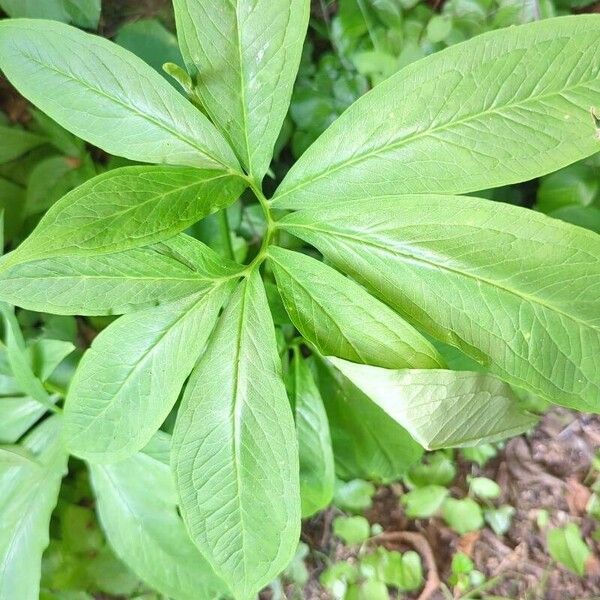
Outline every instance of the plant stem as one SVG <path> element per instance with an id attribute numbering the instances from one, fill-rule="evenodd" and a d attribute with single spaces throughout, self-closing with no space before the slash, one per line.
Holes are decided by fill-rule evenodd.
<path id="1" fill-rule="evenodd" d="M 220 233 L 222 238 L 223 238 L 225 250 L 228 256 L 231 260 L 235 260 L 235 256 L 231 240 L 228 217 L 227 213 L 227 209 L 223 209 L 218 213 L 219 227 Z"/>
<path id="2" fill-rule="evenodd" d="M 272 241 L 276 228 L 270 210 L 269 202 L 263 192 L 261 188 L 252 178 L 247 176 L 245 178 L 250 188 L 255 195 L 264 213 L 267 226 L 267 230 L 261 244 L 258 253 L 243 272 L 246 276 L 250 274 L 255 267 L 259 267 L 266 257 L 267 249 Z"/>

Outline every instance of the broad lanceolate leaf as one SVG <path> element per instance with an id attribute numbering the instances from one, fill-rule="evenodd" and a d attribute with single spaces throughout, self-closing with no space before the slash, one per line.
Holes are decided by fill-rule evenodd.
<path id="1" fill-rule="evenodd" d="M 39 464 L 0 468 L 0 513 L 3 517 L 0 521 L 0 600 L 38 600 L 42 554 L 49 541 L 48 530 L 51 513 L 56 503 L 61 480 L 67 469 L 67 453 L 60 440 L 61 422 L 59 416 L 47 420 L 29 434 L 22 445 L 24 449 L 34 454 Z"/>
<path id="2" fill-rule="evenodd" d="M 289 375 L 291 389 L 293 393 L 293 402 L 299 450 L 300 472 L 300 487 L 302 518 L 307 517 L 326 507 L 330 503 L 333 496 L 335 479 L 334 460 L 328 422 L 322 399 L 309 366 L 297 350 L 292 361 Z"/>
<path id="3" fill-rule="evenodd" d="M 387 306 L 374 298 L 360 286 L 324 264 L 305 255 L 280 248 L 272 247 L 268 250 L 272 266 L 283 301 L 292 321 L 305 338 L 315 345 L 322 355 L 332 355 L 356 362 L 391 368 L 433 368 L 443 366 L 442 360 L 433 346 L 410 325 Z"/>
<path id="4" fill-rule="evenodd" d="M 427 450 L 457 446 L 474 446 L 484 442 L 497 441 L 521 433 L 534 425 L 536 418 L 522 412 L 509 386 L 493 376 L 481 373 L 440 370 L 393 370 L 361 365 L 331 357 L 330 361 L 374 402 L 399 423 Z"/>
<path id="5" fill-rule="evenodd" d="M 590 115 L 590 107 L 597 107 L 600 90 L 600 15 L 588 15 L 552 19 L 488 33 L 434 54 L 405 68 L 379 85 L 349 108 L 317 141 L 291 169 L 276 195 L 278 208 L 318 206 L 325 202 L 382 197 L 404 193 L 464 193 L 531 179 L 562 167 L 600 150 L 595 122 Z"/>
<path id="6" fill-rule="evenodd" d="M 174 0 L 180 46 L 189 71 L 196 80 L 196 91 L 208 113 L 230 140 L 244 166 L 258 179 L 262 179 L 269 166 L 274 146 L 287 110 L 300 59 L 310 11 L 310 1 L 304 0 Z"/>
<path id="7" fill-rule="evenodd" d="M 329 421 L 337 475 L 345 480 L 360 478 L 385 483 L 400 479 L 413 464 L 419 460 L 423 453 L 422 447 L 412 439 L 409 433 L 359 390 L 356 386 L 324 360 L 316 360 L 319 387 Z"/>
<path id="8" fill-rule="evenodd" d="M 88 181 L 63 197 L 48 211 L 34 231 L 7 260 L 8 264 L 56 256 L 87 256 L 121 251 L 147 245 L 170 238 L 204 217 L 232 203 L 243 190 L 244 184 L 241 179 L 220 171 L 196 169 L 189 167 L 147 166 L 133 166 L 106 172 Z"/>
<path id="9" fill-rule="evenodd" d="M 217 578 L 212 569 L 193 544 L 177 511 L 175 490 L 169 465 L 154 459 L 143 451 L 125 460 L 111 465 L 91 465 L 92 484 L 96 494 L 99 517 L 110 544 L 121 560 L 154 589 L 176 600 L 190 600 L 218 598 L 227 593 L 224 583 Z"/>
<path id="10" fill-rule="evenodd" d="M 135 55 L 107 40 L 54 21 L 16 19 L 3 21 L 0 25 L 0 68 L 20 92 L 62 126 L 89 142 L 112 154 L 143 162 L 176 164 L 205 168 L 237 168 L 237 161 L 224 139 L 207 119 L 168 84 L 162 77 Z"/>
<path id="11" fill-rule="evenodd" d="M 215 569 L 240 600 L 251 599 L 288 564 L 295 551 L 299 534 L 300 510 L 298 473 L 299 467 L 293 417 L 281 376 L 281 366 L 276 347 L 275 334 L 259 272 L 255 272 L 240 284 L 222 315 L 201 360 L 194 370 L 183 399 L 174 431 L 172 461 L 183 517 L 192 538 Z"/>
<path id="12" fill-rule="evenodd" d="M 85 257 L 58 257 L 18 264 L 0 273 L 0 299 L 27 309 L 57 314 L 101 315 L 106 314 L 123 314 L 182 298 L 213 286 L 215 277 L 228 276 L 225 272 L 205 272 L 194 269 L 188 260 L 180 261 L 177 247 L 183 244 L 175 239 L 147 248 L 139 248 L 119 253 Z M 197 241 L 192 247 L 197 248 L 196 254 L 206 255 L 204 266 L 215 264 L 215 253 Z"/>
<path id="13" fill-rule="evenodd" d="M 337 267 L 354 277 L 405 317 L 439 339 L 457 347 L 512 383 L 525 387 L 554 402 L 582 410 L 600 411 L 600 314 L 598 302 L 600 295 L 600 239 L 596 234 L 528 210 L 473 198 L 422 195 L 380 199 L 374 212 L 372 200 L 348 202 L 324 209 L 301 211 L 282 220 L 284 228 L 314 245 Z"/>
<path id="14" fill-rule="evenodd" d="M 174 405 L 185 381 L 199 357 L 214 326 L 221 308 L 231 289 L 231 284 L 222 284 L 207 292 L 203 292 L 172 303 L 122 317 L 100 333 L 84 356 L 70 386 L 65 406 L 65 436 L 67 445 L 72 453 L 94 462 L 109 462 L 125 458 L 143 447 L 162 424 Z"/>

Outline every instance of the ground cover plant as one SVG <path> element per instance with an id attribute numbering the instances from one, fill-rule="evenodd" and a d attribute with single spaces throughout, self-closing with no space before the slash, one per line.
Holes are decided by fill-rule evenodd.
<path id="1" fill-rule="evenodd" d="M 107 40 L 54 21 L 15 19 L 0 21 L 0 68 L 18 90 L 61 126 L 104 151 L 138 163 L 108 170 L 78 186 L 52 205 L 31 234 L 0 261 L 0 286 L 8 366 L 19 395 L 41 407 L 4 449 L 5 529 L 0 597 L 38 598 L 41 555 L 69 454 L 87 463 L 101 524 L 115 553 L 129 566 L 127 594 L 140 582 L 174 598 L 253 597 L 289 565 L 297 551 L 301 520 L 327 506 L 335 495 L 335 476 L 389 482 L 402 478 L 426 450 L 489 444 L 530 429 L 537 419 L 529 409 L 543 401 L 586 412 L 598 412 L 600 246 L 596 233 L 530 210 L 465 194 L 529 180 L 565 168 L 560 178 L 580 177 L 585 165 L 567 166 L 599 152 L 600 16 L 561 17 L 484 34 L 411 63 L 394 74 L 365 70 L 374 88 L 354 103 L 312 144 L 297 136 L 297 160 L 271 194 L 270 167 L 291 98 L 309 16 L 309 3 L 301 0 L 228 4 L 195 0 L 174 1 L 183 67 L 171 62 L 165 69 L 173 84 L 132 53 Z M 12 306 L 54 315 L 121 316 L 104 328 L 83 356 L 68 389 L 52 394 L 46 381 L 54 369 L 34 370 Z M 472 528 L 464 514 L 502 530 L 511 509 L 450 497 L 440 481 L 415 486 L 402 500 L 413 516 L 440 513 L 451 526 Z M 348 597 L 381 597 L 388 586 L 410 591 L 422 584 L 418 557 L 381 550 L 360 559 L 370 590 L 346 576 Z M 356 514 L 334 522 L 334 533 L 352 545 L 372 535 Z M 230 234 L 233 207 L 241 195 L 252 209 L 243 226 L 256 240 L 249 247 Z M 460 556 L 453 564 L 453 586 L 484 585 Z M 206 223 L 223 235 L 222 254 L 182 231 L 199 232 Z M 537 200 L 550 212 L 561 209 L 551 193 L 562 181 L 549 179 Z M 494 486 L 480 476 L 468 482 L 475 498 L 495 497 Z M 552 553 L 561 556 L 562 539 L 578 539 L 579 532 L 566 528 L 551 536 Z M 12 447 L 46 410 L 57 413 L 29 431 L 20 445 Z M 585 551 L 581 544 L 571 569 L 580 570 Z"/>

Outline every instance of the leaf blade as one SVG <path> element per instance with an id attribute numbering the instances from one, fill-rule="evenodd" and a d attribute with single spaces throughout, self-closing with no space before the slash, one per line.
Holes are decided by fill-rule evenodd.
<path id="1" fill-rule="evenodd" d="M 29 310 L 67 315 L 99 315 L 128 313 L 180 299 L 212 286 L 215 278 L 231 276 L 231 270 L 220 271 L 213 269 L 218 263 L 213 252 L 207 247 L 198 242 L 194 259 L 189 261 L 178 251 L 174 250 L 175 240 L 169 240 L 154 247 L 134 249 L 118 253 L 95 256 L 77 257 L 58 257 L 19 264 L 0 272 L 0 299 Z M 198 253 L 205 257 L 203 265 L 209 267 L 209 271 L 195 270 L 193 265 L 199 262 Z"/>
<path id="2" fill-rule="evenodd" d="M 142 448 L 147 443 L 167 417 L 174 404 L 185 381 L 202 351 L 216 321 L 220 309 L 231 289 L 226 283 L 205 293 L 197 294 L 172 303 L 122 317 L 100 333 L 84 356 L 71 383 L 65 404 L 65 437 L 68 448 L 74 454 L 91 462 L 111 462 L 126 458 Z"/>
<path id="3" fill-rule="evenodd" d="M 291 365 L 290 375 L 293 391 L 295 422 L 299 448 L 301 509 L 302 519 L 311 516 L 328 505 L 333 498 L 335 479 L 334 460 L 327 416 L 320 393 L 308 365 L 297 350 L 294 354 Z"/>
<path id="4" fill-rule="evenodd" d="M 112 154 L 143 162 L 176 164 L 205 168 L 237 169 L 237 162 L 223 138 L 201 113 L 196 110 L 159 75 L 133 54 L 107 40 L 54 21 L 15 19 L 4 21 L 0 26 L 0 67 L 19 91 L 62 126 L 78 136 Z M 114 136 L 115 128 L 127 132 L 127 136 Z M 117 72 L 122 79 L 114 79 Z"/>
<path id="5" fill-rule="evenodd" d="M 279 208 L 299 208 L 319 205 L 340 197 L 348 200 L 402 193 L 465 193 L 530 179 L 555 170 L 598 151 L 596 129 L 589 111 L 596 102 L 600 91 L 597 49 L 600 41 L 600 19 L 596 16 L 568 16 L 487 33 L 434 54 L 403 69 L 361 98 L 336 121 L 302 157 L 290 171 L 278 190 L 273 206 Z"/>
<path id="6" fill-rule="evenodd" d="M 288 108 L 293 85 L 298 68 L 309 15 L 309 2 L 305 0 L 271 0 L 222 2 L 218 0 L 175 0 L 174 5 L 180 46 L 189 72 L 198 80 L 196 91 L 207 111 L 231 142 L 244 166 L 260 181 L 268 168 L 275 143 Z"/>
<path id="7" fill-rule="evenodd" d="M 47 420 L 29 434 L 23 443 L 23 447 L 36 455 L 41 465 L 24 466 L 16 468 L 0 468 L 0 482 L 3 492 L 0 498 L 0 507 L 3 517 L 0 523 L 0 599 L 5 600 L 17 598 L 37 598 L 39 594 L 42 554 L 49 541 L 48 530 L 51 513 L 57 501 L 60 483 L 67 470 L 67 454 L 60 440 L 60 417 L 54 417 Z"/>
<path id="8" fill-rule="evenodd" d="M 286 217 L 279 223 L 287 230 L 314 245 L 338 268 L 354 277 L 408 320 L 436 338 L 457 347 L 501 377 L 559 404 L 591 411 L 600 411 L 598 373 L 600 349 L 600 324 L 597 301 L 600 284 L 600 241 L 593 233 L 521 208 L 469 197 L 408 195 L 380 200 L 378 214 L 369 213 L 370 201 L 355 201 L 314 211 L 306 210 Z"/>
<path id="9" fill-rule="evenodd" d="M 401 425 L 427 450 L 460 446 L 473 446 L 481 443 L 497 441 L 524 432 L 535 424 L 537 419 L 520 411 L 512 392 L 507 384 L 485 373 L 441 370 L 393 370 L 356 364 L 329 356 L 331 362 L 372 400 Z"/>
<path id="10" fill-rule="evenodd" d="M 221 171 L 203 170 L 188 167 L 134 166 L 109 171 L 91 179 L 64 196 L 49 209 L 33 232 L 12 254 L 5 264 L 59 256 L 84 256 L 118 252 L 152 244 L 170 238 L 206 216 L 228 205 L 238 197 L 244 186 L 240 179 Z"/>
<path id="11" fill-rule="evenodd" d="M 225 585 L 216 576 L 208 564 L 192 543 L 177 512 L 175 488 L 169 467 L 142 451 L 123 461 L 108 465 L 90 464 L 93 489 L 96 493 L 98 510 L 101 523 L 111 545 L 119 557 L 141 578 L 158 591 L 177 600 L 193 600 L 199 597 L 212 598 L 227 591 Z"/>
<path id="12" fill-rule="evenodd" d="M 291 410 L 281 378 L 280 363 L 266 297 L 259 274 L 255 272 L 240 284 L 222 315 L 203 357 L 196 367 L 186 390 L 174 431 L 172 462 L 183 517 L 192 538 L 217 572 L 240 599 L 252 597 L 287 565 L 295 551 L 299 533 L 300 513 L 297 446 L 289 441 L 294 439 L 294 425 Z"/>
<path id="13" fill-rule="evenodd" d="M 385 305 L 374 298 L 358 285 L 326 265 L 307 256 L 280 248 L 271 247 L 268 254 L 284 304 L 293 323 L 306 339 L 313 343 L 322 355 L 333 355 L 356 362 L 391 368 L 431 368 L 443 366 L 442 360 L 433 346 L 412 327 Z"/>

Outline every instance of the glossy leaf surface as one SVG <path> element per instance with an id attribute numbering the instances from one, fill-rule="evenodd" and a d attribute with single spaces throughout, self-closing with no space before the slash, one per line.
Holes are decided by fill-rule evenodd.
<path id="1" fill-rule="evenodd" d="M 250 277 L 240 284 L 220 319 L 203 356 L 193 372 L 182 402 L 174 432 L 172 461 L 182 514 L 192 538 L 217 572 L 240 600 L 252 598 L 288 564 L 296 550 L 300 524 L 299 472 L 298 455 L 293 417 L 282 379 L 273 326 L 263 285 L 255 270 Z"/>
<path id="2" fill-rule="evenodd" d="M 306 0 L 174 0 L 179 42 L 189 72 L 196 81 L 196 91 L 208 113 L 230 141 L 242 163 L 256 179 L 262 179 L 269 165 L 275 143 L 288 107 L 299 63 L 308 22 L 310 2 Z"/>
<path id="3" fill-rule="evenodd" d="M 437 338 L 459 348 L 497 374 L 556 403 L 582 410 L 600 411 L 600 312 L 597 305 L 600 292 L 600 239 L 596 234 L 528 210 L 474 198 L 424 195 L 379 199 L 376 211 L 371 210 L 372 200 L 348 202 L 318 210 L 307 210 L 285 217 L 281 222 L 285 229 L 314 245 L 338 268 L 354 277 L 410 321 Z"/>
<path id="4" fill-rule="evenodd" d="M 93 462 L 110 462 L 126 458 L 144 446 L 164 421 L 175 403 L 185 381 L 199 357 L 213 328 L 230 286 L 223 285 L 201 294 L 122 317 L 100 333 L 84 356 L 70 386 L 65 407 L 65 438 L 70 452 Z"/>
<path id="5" fill-rule="evenodd" d="M 589 108 L 597 106 L 600 89 L 600 17 L 596 15 L 558 18 L 491 32 L 433 54 L 404 68 L 358 100 L 320 137 L 291 169 L 276 194 L 278 208 L 316 207 L 327 203 L 411 193 L 465 193 L 535 178 L 597 152 L 600 148 L 596 127 Z"/>
<path id="6" fill-rule="evenodd" d="M 509 386 L 492 376 L 480 373 L 439 370 L 391 370 L 352 363 L 335 358 L 328 359 L 373 401 L 402 426 L 425 448 L 430 450 L 458 446 L 475 446 L 482 443 L 496 441 L 521 433 L 534 426 L 537 419 L 521 411 Z"/>
<path id="7" fill-rule="evenodd" d="M 0 69 L 22 94 L 61 125 L 76 135 L 110 153 L 136 161 L 185 165 L 203 168 L 237 168 L 237 162 L 226 142 L 207 119 L 178 93 L 154 70 L 135 55 L 107 40 L 54 21 L 15 19 L 0 23 Z"/>
<path id="8" fill-rule="evenodd" d="M 270 248 L 269 255 L 283 301 L 291 320 L 306 339 L 313 343 L 322 355 L 332 355 L 356 362 L 391 368 L 409 368 L 413 367 L 430 368 L 442 366 L 441 358 L 431 344 L 412 327 L 387 306 L 374 298 L 360 286 L 328 266 L 305 255 L 280 248 Z"/>

